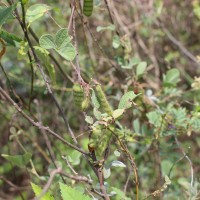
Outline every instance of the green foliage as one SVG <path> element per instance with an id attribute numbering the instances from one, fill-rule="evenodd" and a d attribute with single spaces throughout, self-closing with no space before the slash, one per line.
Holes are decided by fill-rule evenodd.
<path id="1" fill-rule="evenodd" d="M 141 94 L 137 94 L 137 95 L 132 91 L 130 91 L 126 93 L 121 97 L 118 107 L 120 109 L 126 109 L 130 108 L 133 104 L 133 100 L 139 95 Z"/>
<path id="2" fill-rule="evenodd" d="M 36 197 L 40 196 L 44 187 L 49 186 L 48 192 L 41 199 L 45 200 L 62 199 L 102 199 L 98 194 L 106 193 L 111 200 L 148 199 L 198 199 L 200 190 L 199 179 L 199 168 L 200 162 L 198 156 L 200 141 L 199 137 L 200 123 L 200 77 L 199 64 L 200 58 L 198 54 L 199 46 L 199 12 L 200 4 L 198 0 L 186 1 L 168 1 L 156 0 L 150 5 L 146 0 L 140 5 L 139 1 L 109 1 L 91 0 L 75 1 L 74 5 L 70 0 L 64 1 L 46 1 L 46 5 L 36 0 L 21 0 L 11 6 L 7 1 L 3 1 L 0 8 L 0 39 L 5 42 L 0 44 L 1 65 L 0 70 L 0 128 L 1 138 L 0 143 L 3 154 L 0 160 L 0 188 L 3 198 L 10 199 L 33 199 L 33 193 L 28 185 L 30 181 Z M 51 178 L 52 172 L 59 168 L 63 170 Z M 32 152 L 21 155 L 20 152 Z M 137 190 L 137 175 L 139 181 Z M 20 188 L 20 192 L 15 188 Z"/>
<path id="3" fill-rule="evenodd" d="M 126 197 L 124 193 L 125 192 L 123 192 L 117 188 L 116 187 L 112 187 L 112 190 L 116 193 L 115 198 L 117 200 L 121 200 L 122 199 L 127 200 L 131 200 L 131 198 Z"/>
<path id="4" fill-rule="evenodd" d="M 137 78 L 138 78 L 142 77 L 146 69 L 147 65 L 147 63 L 145 62 L 140 62 L 137 66 L 136 70 L 136 74 Z"/>
<path id="5" fill-rule="evenodd" d="M 60 189 L 61 195 L 63 200 L 90 200 L 92 199 L 88 196 L 83 194 L 79 191 L 66 185 L 67 184 L 59 183 L 60 187 Z"/>
<path id="6" fill-rule="evenodd" d="M 18 46 L 18 42 L 19 44 L 22 40 L 23 39 L 14 34 L 8 32 L 2 29 L 1 31 L 0 29 L 0 38 L 2 38 L 8 45 L 15 46 L 15 47 Z"/>
<path id="7" fill-rule="evenodd" d="M 5 158 L 5 159 L 9 161 L 15 166 L 21 167 L 25 167 L 28 163 L 30 160 L 32 156 L 32 154 L 28 152 L 24 153 L 26 154 L 20 155 L 15 155 L 13 156 L 4 154 L 0 155 Z"/>
<path id="8" fill-rule="evenodd" d="M 15 8 L 16 8 L 18 4 L 16 3 L 11 6 L 7 7 L 0 7 L 0 29 L 2 25 L 7 22 L 7 21 L 11 16 L 12 18 L 12 13 Z"/>
<path id="9" fill-rule="evenodd" d="M 36 197 L 39 197 L 42 192 L 42 189 L 37 185 L 33 183 L 31 183 L 32 190 L 34 191 Z M 54 200 L 54 197 L 52 196 L 53 195 L 48 192 L 47 192 L 42 196 L 43 197 L 39 199 L 44 200 Z"/>
<path id="10" fill-rule="evenodd" d="M 43 16 L 49 11 L 52 9 L 51 7 L 45 4 L 35 4 L 31 6 L 27 9 L 26 14 L 26 19 L 29 23 L 30 24 L 35 21 L 42 17 Z"/>
<path id="11" fill-rule="evenodd" d="M 165 76 L 164 77 L 164 86 L 168 86 L 166 87 L 172 86 L 176 86 L 176 85 L 180 80 L 180 74 L 179 70 L 174 68 L 174 69 L 169 70 Z"/>
<path id="12" fill-rule="evenodd" d="M 118 109 L 114 110 L 112 115 L 115 120 L 120 118 L 123 114 L 125 110 L 123 109 Z"/>
<path id="13" fill-rule="evenodd" d="M 54 38 L 54 36 L 50 34 L 46 34 L 40 37 L 40 38 L 39 42 L 41 47 L 47 49 L 53 49 L 58 53 L 64 58 L 67 60 L 71 61 L 75 58 L 75 54 L 76 54 L 74 46 L 71 43 L 71 38 L 68 33 L 67 29 L 63 28 L 64 29 L 60 29 L 56 34 Z"/>

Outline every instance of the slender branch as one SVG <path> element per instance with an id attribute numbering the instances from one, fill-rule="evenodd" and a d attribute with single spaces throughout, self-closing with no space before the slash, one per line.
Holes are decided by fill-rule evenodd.
<path id="1" fill-rule="evenodd" d="M 56 174 L 60 173 L 62 169 L 60 168 L 59 168 L 52 170 L 50 173 L 50 179 L 49 177 L 48 181 L 44 187 L 42 191 L 38 196 L 39 197 L 36 197 L 32 200 L 40 200 L 45 194 L 48 190 L 51 185 L 54 178 Z"/>
<path id="2" fill-rule="evenodd" d="M 87 153 L 78 147 L 72 144 L 67 141 L 62 137 L 58 134 L 50 129 L 49 127 L 45 126 L 43 126 L 40 122 L 36 122 L 25 113 L 11 98 L 2 88 L 1 86 L 0 89 L 0 93 L 10 104 L 14 106 L 17 111 L 26 119 L 34 126 L 41 130 L 42 129 L 44 130 L 58 139 L 70 147 L 77 150 L 78 151 L 87 156 L 89 156 L 88 153 Z"/>
<path id="3" fill-rule="evenodd" d="M 92 180 L 88 179 L 87 177 L 81 176 L 75 176 L 68 174 L 64 172 L 63 172 L 61 168 L 57 168 L 57 169 L 51 171 L 50 173 L 50 177 L 48 181 L 44 187 L 41 193 L 38 197 L 34 198 L 34 200 L 40 200 L 42 197 L 48 190 L 51 185 L 56 174 L 61 174 L 66 177 L 79 182 L 84 182 L 90 185 L 92 185 Z"/>
<path id="4" fill-rule="evenodd" d="M 186 48 L 181 42 L 176 39 L 164 25 L 158 21 L 157 20 L 157 24 L 162 27 L 163 30 L 166 35 L 171 42 L 179 48 L 182 53 L 195 63 L 199 66 L 200 65 L 197 58 L 188 50 Z"/>
<path id="5" fill-rule="evenodd" d="M 14 91 L 13 85 L 12 85 L 7 73 L 4 68 L 2 64 L 1 63 L 0 61 L 0 67 L 4 74 L 8 83 L 9 87 L 9 89 L 14 95 L 20 103 L 22 106 L 22 100 L 18 95 L 15 90 Z"/>
<path id="6" fill-rule="evenodd" d="M 14 184 L 10 181 L 5 178 L 6 177 L 0 176 L 1 181 L 2 180 L 12 187 L 14 191 L 16 191 L 27 190 L 28 186 L 26 186 L 20 187 Z"/>
<path id="7" fill-rule="evenodd" d="M 175 134 L 174 136 L 176 143 L 181 151 L 183 155 L 188 161 L 190 165 L 191 171 L 191 183 L 190 181 L 191 189 L 193 187 L 194 179 L 194 173 L 193 166 L 191 165 L 193 165 L 191 160 L 187 155 L 184 150 L 181 146 L 180 142 L 179 142 L 177 137 Z"/>
<path id="8" fill-rule="evenodd" d="M 115 136 L 118 141 L 120 146 L 123 150 L 128 158 L 133 169 L 133 171 L 135 178 L 136 195 L 136 200 L 139 200 L 139 183 L 138 176 L 137 167 L 136 165 L 133 157 L 129 151 L 127 147 L 118 137 L 114 132 L 114 131 L 109 128 L 109 129 L 114 136 Z"/>
<path id="9" fill-rule="evenodd" d="M 21 20 L 18 12 L 15 9 L 16 17 L 18 20 L 24 33 L 26 39 L 28 43 L 32 53 L 37 66 L 40 72 L 45 83 L 47 89 L 54 102 L 60 113 L 69 132 L 73 141 L 77 144 L 76 138 L 70 127 L 68 122 L 63 111 L 55 97 L 51 88 L 48 80 L 44 72 L 39 60 L 38 56 L 36 54 L 31 41 L 30 40 L 28 33 L 28 30 L 25 22 L 25 25 Z M 26 16 L 25 15 L 24 4 L 23 6 L 22 0 L 20 0 L 21 4 L 22 11 L 22 15 Z"/>

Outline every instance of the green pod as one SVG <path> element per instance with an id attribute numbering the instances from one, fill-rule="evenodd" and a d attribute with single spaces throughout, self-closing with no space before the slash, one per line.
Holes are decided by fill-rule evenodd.
<path id="1" fill-rule="evenodd" d="M 95 88 L 95 92 L 98 100 L 100 104 L 100 109 L 107 113 L 107 114 L 111 116 L 113 112 L 113 111 L 107 100 L 105 95 L 100 85 L 97 85 Z"/>
<path id="2" fill-rule="evenodd" d="M 93 0 L 84 0 L 83 7 L 83 11 L 84 15 L 88 17 L 92 15 L 93 7 Z"/>
<path id="3" fill-rule="evenodd" d="M 84 91 L 80 84 L 76 83 L 75 83 L 73 87 L 73 95 L 75 104 L 78 108 L 82 110 L 82 104 L 84 100 Z"/>
<path id="4" fill-rule="evenodd" d="M 88 108 L 90 101 L 89 97 L 86 97 L 83 101 L 81 107 L 82 107 L 82 111 L 84 111 Z"/>

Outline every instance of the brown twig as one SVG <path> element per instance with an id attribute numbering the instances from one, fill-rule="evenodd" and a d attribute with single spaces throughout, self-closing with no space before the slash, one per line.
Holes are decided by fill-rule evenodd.
<path id="1" fill-rule="evenodd" d="M 114 132 L 113 130 L 109 129 L 111 132 L 116 138 L 119 143 L 119 144 L 123 151 L 125 153 L 128 158 L 133 169 L 133 171 L 135 178 L 135 186 L 136 188 L 135 187 L 136 193 L 136 200 L 139 200 L 139 183 L 138 176 L 137 167 L 136 165 L 133 157 L 129 151 L 127 147 L 119 138 Z"/>
<path id="2" fill-rule="evenodd" d="M 200 65 L 198 60 L 184 45 L 173 36 L 170 32 L 161 22 L 157 21 L 156 23 L 160 26 L 170 41 L 179 48 L 182 53 L 196 64 L 197 64 L 198 67 Z"/>
<path id="3" fill-rule="evenodd" d="M 43 126 L 40 122 L 36 122 L 31 118 L 16 104 L 10 97 L 2 88 L 1 86 L 0 89 L 0 93 L 9 103 L 13 105 L 18 112 L 34 126 L 41 130 L 42 129 L 54 136 L 61 141 L 70 147 L 77 150 L 78 151 L 87 156 L 89 154 L 87 153 L 78 147 L 70 143 L 63 138 L 58 134 L 53 131 L 48 127 L 47 126 Z"/>

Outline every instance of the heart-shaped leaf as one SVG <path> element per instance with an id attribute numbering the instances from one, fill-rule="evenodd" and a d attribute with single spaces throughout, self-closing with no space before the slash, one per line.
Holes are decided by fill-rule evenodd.
<path id="1" fill-rule="evenodd" d="M 76 54 L 74 46 L 72 44 L 68 44 L 68 45 L 58 50 L 56 48 L 56 50 L 61 56 L 67 60 L 71 60 L 70 61 L 74 59 Z"/>
<path id="2" fill-rule="evenodd" d="M 54 36 L 50 34 L 46 34 L 42 36 L 41 37 L 39 40 L 40 46 L 46 49 L 52 49 L 57 50 L 55 51 L 61 55 L 61 56 L 67 60 L 71 61 L 72 60 L 75 58 L 76 52 L 74 47 L 71 43 L 71 38 L 68 33 L 67 29 L 63 28 L 57 32 L 55 36 Z"/>
<path id="3" fill-rule="evenodd" d="M 68 34 L 68 30 L 64 28 L 62 29 L 60 29 L 56 34 L 55 42 L 57 50 L 58 49 L 62 49 L 60 48 L 66 47 L 71 40 L 71 38 Z"/>
<path id="4" fill-rule="evenodd" d="M 54 37 L 50 34 L 46 34 L 42 36 L 41 37 L 39 40 L 40 45 L 42 48 L 49 49 L 53 49 L 51 48 L 55 49 L 56 47 L 55 43 L 54 42 Z"/>
<path id="5" fill-rule="evenodd" d="M 26 15 L 26 19 L 30 24 L 34 21 L 41 17 L 47 12 L 52 9 L 52 8 L 48 6 L 45 4 L 37 4 L 30 6 L 27 10 Z"/>

